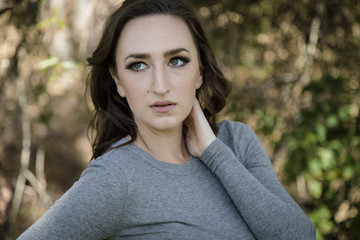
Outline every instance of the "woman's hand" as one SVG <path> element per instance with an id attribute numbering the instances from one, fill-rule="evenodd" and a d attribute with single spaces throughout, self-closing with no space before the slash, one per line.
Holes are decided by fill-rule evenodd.
<path id="1" fill-rule="evenodd" d="M 190 154 L 195 157 L 199 157 L 204 151 L 216 138 L 216 137 L 211 128 L 206 118 L 205 117 L 203 112 L 197 99 L 195 99 L 193 107 L 188 117 L 184 122 L 186 129 L 186 134 L 185 139 L 187 148 Z"/>

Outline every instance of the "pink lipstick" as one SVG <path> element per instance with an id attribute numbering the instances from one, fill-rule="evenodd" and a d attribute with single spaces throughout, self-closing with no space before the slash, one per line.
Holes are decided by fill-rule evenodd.
<path id="1" fill-rule="evenodd" d="M 154 111 L 158 113 L 165 113 L 170 111 L 176 107 L 176 103 L 166 100 L 159 100 L 161 101 L 157 101 L 150 105 L 150 108 Z"/>

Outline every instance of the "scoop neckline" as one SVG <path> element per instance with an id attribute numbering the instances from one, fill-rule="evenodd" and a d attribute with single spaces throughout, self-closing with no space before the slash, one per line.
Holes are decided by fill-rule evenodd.
<path id="1" fill-rule="evenodd" d="M 199 161 L 196 157 L 190 156 L 187 162 L 182 164 L 169 163 L 160 161 L 156 159 L 149 153 L 145 151 L 138 146 L 134 143 L 128 143 L 130 144 L 123 146 L 128 149 L 137 155 L 141 157 L 141 160 L 144 160 L 145 162 L 158 169 L 169 173 L 175 175 L 188 175 L 193 173 L 197 168 L 199 166 L 198 161 Z M 125 143 L 127 139 L 122 139 L 117 143 L 120 144 Z"/>

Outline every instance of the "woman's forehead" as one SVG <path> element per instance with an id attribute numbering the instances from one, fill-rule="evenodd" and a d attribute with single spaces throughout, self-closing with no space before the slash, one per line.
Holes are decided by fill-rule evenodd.
<path id="1" fill-rule="evenodd" d="M 186 24 L 182 19 L 174 16 L 166 15 L 152 15 L 150 16 L 140 17 L 129 21 L 125 26 L 118 41 L 118 50 L 123 53 L 134 52 L 159 52 L 177 48 L 185 48 L 190 51 L 196 51 L 196 47 L 193 40 L 191 33 Z"/>

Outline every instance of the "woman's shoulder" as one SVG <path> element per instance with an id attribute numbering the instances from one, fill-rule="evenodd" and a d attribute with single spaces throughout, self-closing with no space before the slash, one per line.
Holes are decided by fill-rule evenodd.
<path id="1" fill-rule="evenodd" d="M 143 155 L 138 153 L 139 151 L 136 146 L 132 143 L 127 144 L 128 140 L 124 138 L 112 144 L 111 148 L 102 155 L 95 159 L 90 162 L 88 167 L 95 167 L 93 166 L 101 167 L 106 169 L 110 172 L 114 174 L 123 174 L 127 179 L 132 175 L 131 173 L 143 167 Z"/>
<path id="2" fill-rule="evenodd" d="M 125 159 L 129 158 L 132 152 L 130 149 L 131 143 L 127 144 L 128 140 L 125 138 L 123 138 L 113 143 L 109 149 L 104 153 L 96 159 L 92 161 L 102 163 L 106 162 L 108 163 L 117 164 L 119 163 L 118 159 Z"/>
<path id="3" fill-rule="evenodd" d="M 223 120 L 217 124 L 218 128 L 218 130 L 217 137 L 221 139 L 222 140 L 228 138 L 233 138 L 235 137 L 239 139 L 249 138 L 253 138 L 256 136 L 253 130 L 247 125 L 241 122 L 228 120 Z"/>
<path id="4" fill-rule="evenodd" d="M 248 157 L 247 156 L 253 152 L 258 152 L 260 149 L 262 152 L 262 146 L 256 134 L 250 127 L 245 124 L 241 122 L 226 120 L 222 120 L 218 125 L 218 129 L 217 138 L 221 140 L 224 144 L 231 148 L 238 158 L 245 162 Z"/>

